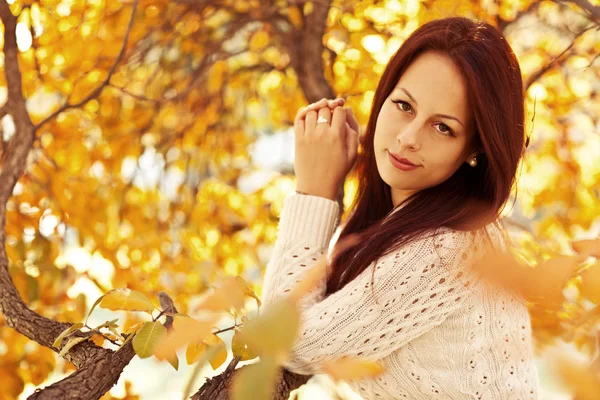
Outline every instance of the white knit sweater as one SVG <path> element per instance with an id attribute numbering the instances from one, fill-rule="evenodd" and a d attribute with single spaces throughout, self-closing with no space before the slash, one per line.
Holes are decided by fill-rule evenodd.
<path id="1" fill-rule="evenodd" d="M 482 252 L 485 245 L 482 232 L 466 233 L 447 229 L 435 237 L 423 237 L 382 258 L 339 291 L 324 299 L 325 279 L 301 301 L 301 320 L 300 329 L 289 360 L 284 366 L 291 371 L 302 374 L 317 374 L 322 363 L 344 356 L 377 361 L 383 365 L 385 372 L 377 377 L 349 382 L 349 387 L 366 399 L 483 399 L 490 400 L 519 399 L 537 399 L 539 382 L 534 362 L 530 319 L 524 300 L 485 283 L 464 267 Z M 328 252 L 330 240 L 339 223 L 337 202 L 322 197 L 292 194 L 286 197 L 280 219 L 274 252 L 267 266 L 262 295 L 264 304 L 268 305 L 287 293 L 299 282 L 315 260 Z M 493 240 L 499 243 L 498 229 L 488 228 Z M 370 287 L 374 268 L 374 288 Z"/>

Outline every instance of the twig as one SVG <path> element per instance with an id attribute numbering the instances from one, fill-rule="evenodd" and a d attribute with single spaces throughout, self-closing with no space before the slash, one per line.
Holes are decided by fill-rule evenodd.
<path id="1" fill-rule="evenodd" d="M 126 50 L 136 13 L 139 2 L 139 0 L 134 0 L 132 8 L 131 15 L 127 28 L 121 49 L 115 61 L 111 67 L 104 81 L 95 89 L 79 102 L 70 105 L 67 100 L 63 106 L 47 117 L 34 127 L 34 131 L 36 131 L 47 122 L 66 110 L 73 108 L 78 108 L 99 96 L 102 91 L 109 83 L 118 65 L 122 60 Z"/>

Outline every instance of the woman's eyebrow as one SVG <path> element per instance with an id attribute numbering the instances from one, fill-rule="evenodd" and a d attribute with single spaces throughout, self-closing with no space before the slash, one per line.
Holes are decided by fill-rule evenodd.
<path id="1" fill-rule="evenodd" d="M 440 117 L 454 120 L 461 124 L 463 127 L 464 129 L 464 125 L 458 118 L 445 114 L 438 114 L 440 113 L 434 115 Z M 395 88 L 397 89 L 401 89 L 404 93 L 405 92 L 408 97 L 417 105 L 418 105 L 418 103 L 416 99 L 409 93 L 407 89 L 399 87 Z"/>

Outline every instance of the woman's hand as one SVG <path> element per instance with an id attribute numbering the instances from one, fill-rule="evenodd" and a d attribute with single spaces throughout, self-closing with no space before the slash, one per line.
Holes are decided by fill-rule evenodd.
<path id="1" fill-rule="evenodd" d="M 342 107 L 345 103 L 343 99 L 329 100 L 323 99 L 299 111 L 294 121 L 295 133 L 295 159 L 294 168 L 297 179 L 297 190 L 310 194 L 335 200 L 340 186 L 356 160 L 358 144 L 358 123 L 350 110 Z M 319 116 L 327 119 L 329 123 L 316 123 Z"/>

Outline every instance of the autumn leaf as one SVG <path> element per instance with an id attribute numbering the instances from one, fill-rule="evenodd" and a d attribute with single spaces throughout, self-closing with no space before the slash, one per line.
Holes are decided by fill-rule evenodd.
<path id="1" fill-rule="evenodd" d="M 205 319 L 201 321 L 187 316 L 178 315 L 174 316 L 173 329 L 157 343 L 154 349 L 154 353 L 160 360 L 168 357 L 174 352 L 184 345 L 192 341 L 199 341 L 212 334 L 211 330 L 218 320 L 219 316 L 209 316 Z"/>
<path id="2" fill-rule="evenodd" d="M 59 353 L 59 356 L 63 357 L 72 347 L 79 343 L 88 339 L 88 337 L 76 337 L 74 338 L 70 338 L 67 343 L 61 350 Z"/>
<path id="3" fill-rule="evenodd" d="M 580 240 L 572 242 L 572 246 L 574 250 L 583 256 L 590 256 L 600 258 L 600 239 L 595 239 L 593 240 Z"/>
<path id="4" fill-rule="evenodd" d="M 227 352 L 225 343 L 218 335 L 210 335 L 202 340 L 189 343 L 186 350 L 186 360 L 189 366 L 190 365 L 200 360 L 207 349 L 217 347 L 219 350 L 214 353 L 208 360 L 215 371 L 219 367 L 227 360 Z"/>
<path id="5" fill-rule="evenodd" d="M 244 306 L 244 295 L 248 292 L 247 285 L 241 278 L 235 277 L 228 277 L 221 282 L 219 286 L 215 288 L 214 292 L 208 295 L 195 309 L 195 311 L 210 311 L 217 312 L 224 311 L 229 312 L 232 307 L 237 311 L 240 311 Z"/>
<path id="6" fill-rule="evenodd" d="M 260 316 L 250 320 L 243 326 L 238 334 L 238 339 L 246 343 L 249 348 L 252 352 L 261 356 L 273 357 L 276 361 L 283 361 L 287 356 L 295 339 L 299 325 L 299 315 L 295 305 L 291 302 L 287 300 L 282 300 L 268 306 Z"/>
<path id="7" fill-rule="evenodd" d="M 115 311 L 119 310 L 130 311 L 142 311 L 150 313 L 155 309 L 154 305 L 148 300 L 146 296 L 139 292 L 126 288 L 121 289 L 114 289 L 105 294 L 101 300 L 99 306 L 105 308 Z"/>
<path id="8" fill-rule="evenodd" d="M 136 354 L 141 358 L 145 358 L 150 357 L 161 340 L 166 336 L 167 332 L 166 328 L 158 321 L 145 322 L 140 330 L 136 333 L 132 343 Z"/>
<path id="9" fill-rule="evenodd" d="M 239 334 L 240 330 L 236 328 L 234 334 L 232 338 L 232 342 L 231 346 L 232 350 L 234 356 L 241 356 L 240 360 L 243 361 L 252 360 L 258 356 L 252 352 L 246 343 L 245 344 Z"/>
<path id="10" fill-rule="evenodd" d="M 600 262 L 596 262 L 596 263 L 590 266 L 581 273 L 580 275 L 582 279 L 581 288 L 581 294 L 588 299 L 596 304 L 600 304 Z"/>
<path id="11" fill-rule="evenodd" d="M 53 347 L 59 348 L 61 344 L 63 339 L 70 334 L 82 328 L 85 325 L 82 323 L 76 323 L 71 326 L 59 334 L 59 335 L 56 339 L 53 344 Z"/>
<path id="12" fill-rule="evenodd" d="M 384 370 L 380 364 L 376 362 L 349 358 L 342 358 L 337 360 L 325 363 L 321 368 L 321 371 L 328 374 L 336 381 L 348 381 L 376 376 L 381 374 Z"/>
<path id="13" fill-rule="evenodd" d="M 277 377 L 278 365 L 274 358 L 270 357 L 262 357 L 258 363 L 251 364 L 246 366 L 238 373 L 234 377 L 232 389 L 232 400 L 271 400 L 276 377 Z"/>

